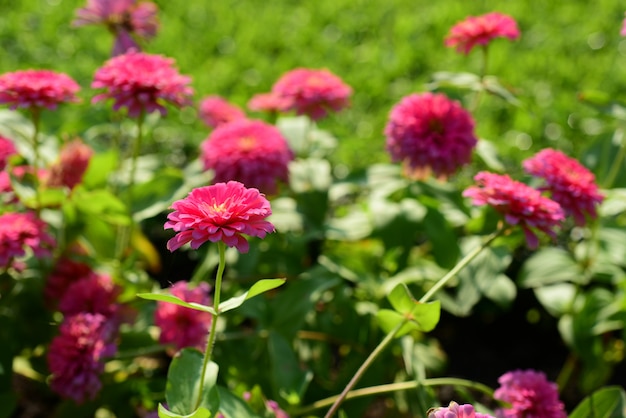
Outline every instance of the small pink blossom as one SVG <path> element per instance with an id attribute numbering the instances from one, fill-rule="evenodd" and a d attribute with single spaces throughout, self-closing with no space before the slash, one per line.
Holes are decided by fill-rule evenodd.
<path id="1" fill-rule="evenodd" d="M 88 400 L 94 400 L 101 389 L 102 385 L 100 377 L 104 370 L 104 359 L 113 356 L 117 349 L 115 341 L 117 330 L 104 316 L 98 314 L 83 313 L 66 318 L 61 325 L 58 334 L 50 344 L 47 357 L 48 366 L 52 375 L 50 383 L 52 390 L 65 398 L 73 399 L 77 403 L 82 403 Z"/>
<path id="2" fill-rule="evenodd" d="M 20 71 L 11 72 L 0 75 L 0 104 L 8 104 L 12 110 L 19 108 L 26 108 L 37 109 L 46 108 L 52 110 L 56 109 L 59 104 L 78 101 L 77 93 L 80 89 L 79 85 L 71 78 L 67 75 L 63 73 L 59 73 L 48 70 L 41 70 L 29 69 Z"/>
<path id="3" fill-rule="evenodd" d="M 17 154 L 17 150 L 15 146 L 11 140 L 0 135 L 0 171 L 4 170 L 10 157 Z"/>
<path id="4" fill-rule="evenodd" d="M 626 36 L 626 18 L 625 18 L 622 23 L 622 27 L 620 33 L 621 36 Z"/>
<path id="5" fill-rule="evenodd" d="M 123 107 L 127 108 L 129 117 L 138 117 L 143 113 L 158 111 L 164 116 L 167 112 L 163 104 L 168 103 L 180 107 L 191 104 L 192 88 L 187 85 L 191 82 L 189 77 L 180 75 L 174 66 L 174 60 L 160 55 L 154 55 L 132 51 L 125 54 L 111 58 L 100 68 L 96 72 L 91 87 L 97 89 L 105 89 L 105 92 L 97 95 L 92 99 L 93 103 L 109 99 L 114 99 L 113 109 L 117 111 Z"/>
<path id="6" fill-rule="evenodd" d="M 3 268 L 9 267 L 14 259 L 27 255 L 26 249 L 30 250 L 35 256 L 40 258 L 50 255 L 52 247 L 55 245 L 55 240 L 47 231 L 47 224 L 37 217 L 34 212 L 16 213 L 11 212 L 0 215 L 0 267 Z"/>
<path id="7" fill-rule="evenodd" d="M 492 12 L 479 16 L 471 16 L 453 26 L 446 37 L 444 42 L 446 47 L 454 47 L 460 52 L 467 54 L 477 45 L 488 45 L 492 39 L 499 37 L 505 37 L 515 41 L 521 35 L 516 22 L 511 16 L 496 12 Z"/>
<path id="8" fill-rule="evenodd" d="M 80 313 L 85 313 L 100 314 L 109 319 L 113 319 L 119 322 L 120 305 L 117 302 L 117 297 L 122 293 L 122 288 L 114 283 L 110 276 L 93 272 L 84 277 L 70 284 L 67 288 L 60 300 L 58 309 L 66 316 L 71 316 Z"/>
<path id="9" fill-rule="evenodd" d="M 534 156 L 524 161 L 523 166 L 527 173 L 545 180 L 546 185 L 540 189 L 550 191 L 552 199 L 561 205 L 565 212 L 573 217 L 577 225 L 582 226 L 586 224 L 586 216 L 597 218 L 596 206 L 603 202 L 603 196 L 599 193 L 594 174 L 576 160 L 559 151 L 548 148 L 539 152 Z"/>
<path id="10" fill-rule="evenodd" d="M 201 157 L 205 170 L 215 170 L 213 182 L 225 182 L 231 180 L 239 181 L 249 187 L 253 187 L 270 194 L 276 194 L 278 183 L 288 181 L 288 166 L 294 155 L 285 139 L 277 128 L 262 121 L 243 119 L 219 127 L 213 131 L 201 145 Z"/>
<path id="11" fill-rule="evenodd" d="M 474 122 L 470 114 L 457 102 L 442 94 L 425 93 L 408 95 L 392 108 L 384 133 L 386 137 L 386 148 L 394 162 L 402 162 L 411 178 L 423 179 L 432 173 L 437 177 L 444 178 L 454 173 L 462 166 L 470 162 L 473 150 L 478 142 L 474 132 Z"/>
<path id="12" fill-rule="evenodd" d="M 527 244 L 530 248 L 536 248 L 538 244 L 538 239 L 534 231 L 536 229 L 545 233 L 554 238 L 556 235 L 555 228 L 559 227 L 564 218 L 564 213 L 559 204 L 546 197 L 542 196 L 540 192 L 523 183 L 512 180 L 509 176 L 480 171 L 474 178 L 476 185 L 468 188 L 463 192 L 463 196 L 471 198 L 474 205 L 489 205 L 504 216 L 505 221 L 511 225 L 519 225 L 525 233 Z"/>
<path id="13" fill-rule="evenodd" d="M 431 409 L 428 413 L 428 418 L 494 418 L 489 415 L 476 412 L 474 407 L 470 404 L 466 404 L 460 405 L 453 401 L 451 401 L 448 407 L 443 407 L 435 408 Z"/>
<path id="14" fill-rule="evenodd" d="M 206 125 L 212 128 L 216 128 L 224 124 L 237 120 L 246 119 L 246 114 L 238 107 L 230 103 L 222 97 L 213 95 L 205 97 L 200 103 L 199 108 L 199 117 Z"/>
<path id="15" fill-rule="evenodd" d="M 268 93 L 262 93 L 254 95 L 249 101 L 247 105 L 250 110 L 255 111 L 263 111 L 268 112 L 277 113 L 281 111 L 281 109 L 285 109 L 289 107 L 289 100 L 280 97 L 276 94 L 272 92 Z"/>
<path id="16" fill-rule="evenodd" d="M 263 238 L 268 234 L 275 231 L 274 226 L 265 219 L 272 214 L 269 201 L 257 189 L 247 188 L 241 183 L 233 181 L 193 189 L 186 198 L 176 201 L 172 205 L 174 212 L 168 213 L 168 221 L 164 224 L 165 229 L 171 228 L 178 234 L 167 242 L 167 247 L 171 252 L 190 242 L 192 249 L 196 249 L 205 242 L 223 242 L 230 247 L 236 247 L 239 252 L 246 253 L 249 248 L 249 244 L 243 234 Z"/>
<path id="17" fill-rule="evenodd" d="M 501 408 L 496 411 L 497 418 L 567 418 L 563 403 L 559 399 L 558 388 L 555 383 L 548 381 L 544 373 L 532 370 L 516 370 L 502 375 L 498 380 L 500 387 L 495 390 L 494 395 L 495 399 L 511 404 L 511 408 Z"/>
<path id="18" fill-rule="evenodd" d="M 173 345 L 178 349 L 189 347 L 194 347 L 200 350 L 204 350 L 212 317 L 210 313 L 191 309 L 167 302 L 158 302 L 155 314 L 155 323 L 161 330 L 159 342 L 165 345 Z M 191 288 L 187 282 L 179 281 L 170 287 L 170 294 L 186 302 L 193 302 L 205 305 L 210 305 L 209 288 L 208 283 L 200 283 L 196 288 Z"/>
<path id="19" fill-rule="evenodd" d="M 87 145 L 78 138 L 62 146 L 58 161 L 51 166 L 46 181 L 46 185 L 50 187 L 65 187 L 72 189 L 77 185 L 81 183 L 83 176 L 87 169 L 94 151 Z"/>

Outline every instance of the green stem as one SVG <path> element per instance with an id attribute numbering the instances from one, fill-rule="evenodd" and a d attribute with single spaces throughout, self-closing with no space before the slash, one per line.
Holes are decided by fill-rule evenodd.
<path id="1" fill-rule="evenodd" d="M 39 108 L 36 107 L 31 109 L 32 120 L 33 124 L 33 136 L 32 140 L 33 152 L 33 160 L 35 188 L 36 211 L 38 215 L 41 210 L 42 203 L 41 202 L 39 177 L 38 176 L 38 171 L 41 159 L 39 145 L 40 117 L 41 113 Z"/>
<path id="2" fill-rule="evenodd" d="M 226 262 L 225 261 L 225 244 L 220 241 L 218 242 L 219 260 L 218 269 L 216 275 L 216 279 L 214 297 L 214 309 L 216 313 L 212 319 L 208 338 L 207 347 L 205 351 L 197 400 L 194 409 L 194 411 L 199 408 L 203 397 L 204 383 L 207 369 L 211 360 L 216 338 L 216 327 L 219 316 L 219 309 L 221 289 L 222 280 Z"/>
<path id="3" fill-rule="evenodd" d="M 409 318 L 406 317 L 393 328 L 370 354 L 354 375 L 342 392 L 337 396 L 328 412 L 326 413 L 325 418 L 329 418 L 333 416 L 352 389 L 360 379 L 365 372 L 382 351 L 391 343 L 400 329 L 405 325 Z M 503 232 L 504 228 L 500 228 L 492 234 L 478 247 L 469 253 L 451 270 L 436 283 L 418 302 L 425 303 L 452 278 L 462 269 L 468 265 L 475 257 Z"/>
<path id="4" fill-rule="evenodd" d="M 469 109 L 471 113 L 475 113 L 478 108 L 480 101 L 484 88 L 484 84 L 485 78 L 487 74 L 488 54 L 488 45 L 482 45 L 481 52 L 482 50 L 482 55 L 481 66 L 479 75 L 481 84 L 480 90 L 476 91 L 473 98 Z"/>
<path id="5" fill-rule="evenodd" d="M 621 127 L 616 130 L 615 135 L 620 137 L 619 148 L 618 152 L 615 158 L 608 174 L 604 181 L 603 187 L 607 189 L 611 188 L 621 168 L 622 163 L 626 154 L 626 149 L 624 137 L 624 132 Z"/>

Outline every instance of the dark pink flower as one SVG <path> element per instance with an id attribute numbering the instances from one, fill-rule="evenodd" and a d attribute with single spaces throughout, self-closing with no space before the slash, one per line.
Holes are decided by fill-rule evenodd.
<path id="1" fill-rule="evenodd" d="M 297 68 L 284 74 L 272 87 L 272 94 L 279 99 L 280 111 L 286 112 L 294 111 L 299 115 L 306 115 L 314 120 L 318 120 L 326 116 L 329 111 L 339 112 L 350 104 L 349 100 L 353 90 L 338 77 L 326 69 L 315 70 L 317 69 Z"/>
<path id="2" fill-rule="evenodd" d="M 474 205 L 488 205 L 504 215 L 505 221 L 511 225 L 519 225 L 524 231 L 529 248 L 536 248 L 538 244 L 538 239 L 533 230 L 536 229 L 545 233 L 554 238 L 556 234 L 554 230 L 560 225 L 564 218 L 564 213 L 559 204 L 546 197 L 542 196 L 540 192 L 523 183 L 512 180 L 508 175 L 502 175 L 486 172 L 479 172 L 474 178 L 477 185 L 469 187 L 463 192 L 463 196 L 471 198 Z"/>
<path id="3" fill-rule="evenodd" d="M 93 150 L 78 138 L 64 145 L 60 151 L 59 159 L 50 168 L 46 181 L 46 185 L 50 187 L 65 187 L 72 189 L 77 185 L 81 183 L 83 176 L 87 169 L 91 158 L 93 154 Z"/>
<path id="4" fill-rule="evenodd" d="M 199 116 L 206 125 L 212 128 L 216 128 L 222 125 L 236 120 L 245 119 L 247 115 L 238 107 L 230 103 L 225 99 L 219 96 L 207 96 L 200 102 L 199 109 Z"/>
<path id="5" fill-rule="evenodd" d="M 567 418 L 563 403 L 559 399 L 558 388 L 556 384 L 548 381 L 544 373 L 532 370 L 516 370 L 502 375 L 498 381 L 501 386 L 494 391 L 494 398 L 511 404 L 511 408 L 503 408 L 496 411 L 497 418 Z"/>
<path id="6" fill-rule="evenodd" d="M 262 111 L 276 113 L 281 111 L 281 109 L 285 109 L 289 107 L 289 100 L 281 98 L 276 94 L 272 92 L 268 93 L 262 93 L 254 95 L 249 101 L 247 105 L 250 110 L 255 111 Z"/>
<path id="7" fill-rule="evenodd" d="M 474 407 L 470 404 L 466 404 L 460 405 L 453 401 L 451 401 L 448 407 L 443 407 L 435 408 L 431 409 L 428 413 L 428 418 L 494 418 L 489 415 L 476 412 Z"/>
<path id="8" fill-rule="evenodd" d="M 7 73 L 0 75 L 0 104 L 8 104 L 10 109 L 25 108 L 46 108 L 52 110 L 56 109 L 59 104 L 69 102 L 77 102 L 79 98 L 75 95 L 80 89 L 79 85 L 71 78 L 67 75 L 63 73 L 59 73 L 48 70 L 40 70 L 31 69 Z"/>
<path id="9" fill-rule="evenodd" d="M 492 39 L 499 37 L 505 37 L 515 41 L 521 35 L 516 22 L 511 16 L 496 12 L 492 12 L 479 16 L 471 16 L 453 26 L 445 39 L 445 46 L 450 47 L 454 47 L 461 53 L 468 54 L 475 45 L 488 45 Z"/>
<path id="10" fill-rule="evenodd" d="M 73 23 L 74 27 L 94 24 L 106 26 L 116 37 L 113 53 L 114 57 L 132 50 L 140 50 L 139 46 L 133 37 L 134 34 L 139 38 L 148 40 L 154 37 L 158 29 L 157 8 L 156 4 L 147 1 L 127 0 L 88 0 L 86 7 L 81 8 L 76 11 L 76 18 Z"/>
<path id="11" fill-rule="evenodd" d="M 114 100 L 113 110 L 118 110 L 123 107 L 127 108 L 129 117 L 138 117 L 143 113 L 150 113 L 157 110 L 164 116 L 167 112 L 164 104 L 169 103 L 178 107 L 191 104 L 192 88 L 188 86 L 190 78 L 179 74 L 174 65 L 174 60 L 163 56 L 131 51 L 125 54 L 110 59 L 100 68 L 96 72 L 91 86 L 96 89 L 105 89 L 105 92 L 97 95 L 91 101 L 95 102 L 110 99 Z"/>
<path id="12" fill-rule="evenodd" d="M 467 164 L 471 159 L 472 152 L 478 142 L 474 132 L 474 122 L 470 114 L 457 102 L 442 94 L 424 93 L 410 95 L 404 98 L 396 105 L 392 109 L 384 132 L 386 136 L 386 148 L 394 162 L 403 162 L 410 176 L 419 179 L 424 179 L 431 173 L 440 178 L 444 178 L 454 173 L 463 165 Z"/>
<path id="13" fill-rule="evenodd" d="M 80 313 L 87 313 L 100 314 L 109 319 L 113 319 L 119 322 L 118 314 L 120 313 L 120 306 L 117 302 L 117 298 L 122 293 L 122 288 L 114 283 L 110 276 L 93 272 L 84 277 L 70 284 L 60 300 L 58 308 L 65 316 L 71 316 Z"/>
<path id="14" fill-rule="evenodd" d="M 540 189 L 550 191 L 552 199 L 561 205 L 565 212 L 573 217 L 577 225 L 581 226 L 586 223 L 586 216 L 597 218 L 596 206 L 603 202 L 603 197 L 598 191 L 598 187 L 595 181 L 595 176 L 585 167 L 576 160 L 559 151 L 548 148 L 539 152 L 534 156 L 524 161 L 523 166 L 527 173 L 544 179 L 547 184 Z"/>
<path id="15" fill-rule="evenodd" d="M 94 400 L 102 386 L 100 377 L 104 370 L 104 358 L 113 356 L 117 349 L 115 341 L 117 330 L 104 316 L 98 314 L 83 313 L 66 318 L 61 325 L 59 335 L 54 338 L 50 344 L 47 357 L 48 366 L 52 375 L 50 383 L 52 390 L 65 398 L 73 399 L 76 403 L 81 403 L 87 400 Z"/>
<path id="16" fill-rule="evenodd" d="M 55 245 L 55 240 L 47 231 L 47 224 L 40 219 L 32 212 L 26 212 L 24 213 L 7 213 L 0 215 L 0 267 L 8 267 L 14 259 L 25 256 L 27 253 L 26 249 L 32 252 L 34 256 L 39 257 L 50 256 L 52 247 Z"/>
<path id="17" fill-rule="evenodd" d="M 204 351 L 212 317 L 210 313 L 191 309 L 167 302 L 158 302 L 155 314 L 155 323 L 161 330 L 159 342 L 165 345 L 174 345 L 178 350 L 189 346 Z M 196 288 L 191 288 L 187 282 L 179 281 L 170 287 L 170 294 L 186 302 L 198 303 L 206 306 L 210 304 L 209 287 L 208 283 L 200 283 Z"/>
<path id="18" fill-rule="evenodd" d="M 231 180 L 239 181 L 249 187 L 253 187 L 270 194 L 276 193 L 278 182 L 288 182 L 288 163 L 293 160 L 294 156 L 287 142 L 277 128 L 262 121 L 243 119 L 221 126 L 214 130 L 201 145 L 201 157 L 205 170 L 215 170 L 213 182 L 225 182 Z"/>
<path id="19" fill-rule="evenodd" d="M 9 157 L 17 154 L 17 150 L 15 146 L 11 140 L 0 135 L 0 171 L 4 170 L 7 164 Z"/>
<path id="20" fill-rule="evenodd" d="M 62 256 L 56 263 L 53 269 L 46 279 L 44 294 L 46 301 L 55 305 L 62 299 L 68 289 L 72 284 L 93 274 L 92 268 L 88 264 L 74 260 L 66 256 Z"/>
<path id="21" fill-rule="evenodd" d="M 233 181 L 193 189 L 186 198 L 176 201 L 172 205 L 174 212 L 168 213 L 168 221 L 164 224 L 165 229 L 170 228 L 177 232 L 176 236 L 168 241 L 167 248 L 173 251 L 190 242 L 191 248 L 196 249 L 206 241 L 217 242 L 221 241 L 230 247 L 236 247 L 239 252 L 246 253 L 249 248 L 249 244 L 243 235 L 255 236 L 261 238 L 274 231 L 274 226 L 265 219 L 272 214 L 269 202 L 257 189 L 247 188 L 241 183 Z"/>

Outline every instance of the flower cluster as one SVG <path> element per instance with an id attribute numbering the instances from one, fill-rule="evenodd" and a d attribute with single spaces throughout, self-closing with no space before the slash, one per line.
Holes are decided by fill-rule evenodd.
<path id="1" fill-rule="evenodd" d="M 541 195 L 539 191 L 523 183 L 513 180 L 507 175 L 502 175 L 486 172 L 480 172 L 474 178 L 476 185 L 468 188 L 463 192 L 463 196 L 471 198 L 474 205 L 489 205 L 504 216 L 505 221 L 511 225 L 519 225 L 524 231 L 529 248 L 536 248 L 538 244 L 538 239 L 534 231 L 536 229 L 547 234 L 552 237 L 556 236 L 555 228 L 559 227 L 564 217 L 564 213 L 559 204 L 548 198 Z"/>
<path id="2" fill-rule="evenodd" d="M 37 109 L 46 108 L 52 110 L 56 109 L 59 104 L 70 102 L 77 102 L 78 98 L 76 95 L 81 87 L 70 77 L 63 73 L 59 73 L 49 70 L 41 70 L 29 69 L 25 70 L 12 72 L 0 75 L 0 104 L 8 104 L 12 110 L 19 108 Z"/>
<path id="3" fill-rule="evenodd" d="M 194 310 L 167 302 L 158 302 L 155 314 L 155 325 L 160 328 L 159 343 L 166 345 L 172 345 L 177 349 L 188 347 L 194 347 L 200 350 L 205 349 L 208 330 L 212 320 L 211 313 Z M 187 282 L 179 281 L 170 287 L 170 294 L 186 302 L 209 305 L 210 301 L 209 293 L 210 289 L 208 283 L 200 283 L 196 288 L 191 288 Z"/>
<path id="4" fill-rule="evenodd" d="M 489 415 L 476 412 L 474 407 L 470 404 L 466 404 L 460 405 L 453 401 L 446 407 L 442 407 L 436 408 L 431 409 L 428 413 L 428 418 L 494 418 Z"/>
<path id="5" fill-rule="evenodd" d="M 36 213 L 30 212 L 11 212 L 0 215 L 0 268 L 6 268 L 10 267 L 16 258 L 24 257 L 27 253 L 27 249 L 33 253 L 37 257 L 44 257 L 51 254 L 51 250 L 55 244 L 55 240 L 47 231 L 47 224 L 37 217 Z"/>
<path id="6" fill-rule="evenodd" d="M 444 178 L 454 173 L 463 165 L 467 164 L 471 159 L 472 152 L 478 142 L 474 132 L 474 122 L 470 114 L 457 102 L 448 98 L 442 94 L 424 93 L 408 95 L 392 108 L 385 130 L 386 140 L 386 148 L 394 162 L 403 162 L 410 176 L 415 178 L 422 179 L 433 173 L 436 177 Z"/>
<path id="7" fill-rule="evenodd" d="M 203 98 L 199 105 L 199 117 L 209 128 L 216 128 L 224 124 L 237 120 L 245 119 L 246 115 L 242 109 L 230 103 L 222 97 L 214 95 Z"/>
<path id="8" fill-rule="evenodd" d="M 498 381 L 501 386 L 494 391 L 494 398 L 509 403 L 512 407 L 498 409 L 495 415 L 499 418 L 522 418 L 526 417 L 541 418 L 567 418 L 563 403 L 559 399 L 558 389 L 556 384 L 548 381 L 544 373 L 532 370 L 515 370 L 507 373 L 501 376 Z"/>
<path id="9" fill-rule="evenodd" d="M 201 145 L 201 157 L 205 170 L 214 170 L 214 182 L 225 182 L 231 180 L 239 181 L 248 187 L 256 188 L 268 194 L 273 194 L 277 192 L 278 182 L 288 182 L 288 163 L 293 160 L 294 156 L 286 140 L 277 128 L 262 121 L 241 119 L 216 128 Z"/>
<path id="10" fill-rule="evenodd" d="M 492 12 L 479 16 L 471 16 L 453 26 L 446 37 L 444 42 L 447 47 L 454 47 L 460 52 L 467 54 L 477 45 L 487 46 L 494 38 L 501 37 L 505 37 L 515 41 L 521 35 L 516 22 L 511 16 L 496 12 Z"/>

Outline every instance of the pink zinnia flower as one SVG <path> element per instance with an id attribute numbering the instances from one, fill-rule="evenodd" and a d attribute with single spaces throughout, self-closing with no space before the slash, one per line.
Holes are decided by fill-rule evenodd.
<path id="1" fill-rule="evenodd" d="M 44 294 L 46 301 L 56 305 L 62 298 L 65 294 L 67 290 L 72 284 L 90 276 L 93 272 L 91 266 L 82 262 L 74 260 L 66 256 L 62 256 L 56 263 L 53 269 L 46 279 Z"/>
<path id="2" fill-rule="evenodd" d="M 602 202 L 604 197 L 598 191 L 598 187 L 595 181 L 595 176 L 585 167 L 576 160 L 559 151 L 548 148 L 539 152 L 534 156 L 524 161 L 523 166 L 527 173 L 544 179 L 547 184 L 540 189 L 550 191 L 552 199 L 561 205 L 567 215 L 572 215 L 577 225 L 581 226 L 586 223 L 586 214 L 592 218 L 597 218 L 596 206 Z"/>
<path id="3" fill-rule="evenodd" d="M 264 219 L 272 214 L 269 201 L 256 188 L 247 188 L 241 183 L 233 181 L 198 188 L 192 190 L 186 198 L 176 201 L 172 205 L 174 212 L 168 213 L 168 221 L 164 224 L 165 229 L 170 228 L 177 232 L 176 236 L 168 241 L 167 248 L 173 251 L 190 242 L 191 248 L 196 249 L 206 241 L 217 242 L 221 241 L 230 247 L 236 247 L 239 252 L 246 253 L 249 248 L 249 244 L 243 235 L 255 236 L 263 239 L 267 234 L 275 231 L 274 225 Z"/>
<path id="4" fill-rule="evenodd" d="M 93 272 L 69 285 L 60 300 L 58 308 L 65 316 L 70 316 L 85 312 L 87 313 L 100 314 L 109 319 L 114 319 L 119 322 L 119 318 L 117 316 L 120 311 L 120 306 L 117 302 L 117 298 L 122 293 L 122 288 L 114 283 L 110 276 Z"/>
<path id="5" fill-rule="evenodd" d="M 329 111 L 338 112 L 350 104 L 349 99 L 353 90 L 338 77 L 326 69 L 319 70 L 303 68 L 298 68 L 284 74 L 272 87 L 272 94 L 279 98 L 280 110 L 284 112 L 294 111 L 299 115 L 306 115 L 314 120 L 318 120 L 326 116 Z"/>
<path id="6" fill-rule="evenodd" d="M 533 230 L 537 229 L 554 238 L 556 234 L 554 229 L 558 227 L 564 218 L 564 213 L 559 204 L 546 197 L 542 196 L 540 192 L 523 183 L 512 180 L 508 175 L 502 175 L 486 172 L 479 172 L 474 178 L 477 185 L 469 187 L 463 192 L 463 196 L 471 198 L 474 205 L 488 205 L 504 215 L 505 221 L 511 225 L 520 225 L 525 234 L 527 243 L 530 248 L 536 248 L 538 244 L 538 239 Z"/>
<path id="7" fill-rule="evenodd" d="M 410 176 L 419 179 L 424 179 L 432 172 L 436 177 L 444 178 L 454 173 L 463 165 L 467 164 L 471 159 L 472 152 L 478 142 L 474 132 L 474 122 L 470 114 L 457 102 L 442 94 L 424 93 L 410 95 L 404 98 L 396 105 L 392 109 L 384 132 L 386 136 L 386 148 L 394 162 L 403 162 Z"/>
<path id="8" fill-rule="evenodd" d="M 544 373 L 532 370 L 516 370 L 502 375 L 499 379 L 500 387 L 495 390 L 494 394 L 494 398 L 511 404 L 511 408 L 503 408 L 496 411 L 497 418 L 566 418 L 567 414 L 564 410 L 564 405 L 559 399 L 558 388 L 556 384 L 548 381 Z"/>
<path id="9" fill-rule="evenodd" d="M 76 94 L 80 89 L 79 85 L 71 78 L 67 75 L 63 73 L 59 73 L 48 70 L 40 70 L 30 69 L 7 73 L 0 75 L 0 104 L 8 104 L 10 109 L 25 108 L 46 108 L 52 110 L 56 109 L 59 104 L 69 102 L 78 102 Z"/>
<path id="10" fill-rule="evenodd" d="M 105 88 L 106 92 L 96 95 L 91 101 L 95 103 L 102 100 L 110 99 L 114 100 L 113 110 L 118 110 L 123 107 L 127 108 L 129 117 L 138 117 L 143 113 L 148 113 L 158 110 L 163 116 L 168 112 L 163 104 L 167 102 L 178 107 L 191 104 L 192 88 L 187 85 L 191 82 L 189 77 L 180 75 L 174 66 L 174 60 L 163 56 L 131 51 L 131 52 L 110 59 L 100 68 L 96 72 L 91 87 L 98 89 Z"/>
<path id="11" fill-rule="evenodd" d="M 37 257 L 43 257 L 51 254 L 51 249 L 55 244 L 55 240 L 47 231 L 47 224 L 41 220 L 32 212 L 24 213 L 7 213 L 0 215 L 0 267 L 8 267 L 15 258 L 26 256 L 27 247 Z"/>
<path id="12" fill-rule="evenodd" d="M 53 164 L 50 168 L 47 180 L 46 185 L 52 187 L 65 187 L 72 189 L 77 185 L 81 183 L 83 176 L 87 169 L 91 158 L 93 154 L 93 150 L 79 139 L 76 139 L 64 145 L 60 151 L 59 160 Z"/>
<path id="13" fill-rule="evenodd" d="M 445 46 L 450 47 L 456 47 L 457 51 L 468 54 L 475 45 L 488 45 L 492 39 L 499 37 L 505 37 L 515 41 L 521 35 L 516 22 L 511 16 L 496 12 L 492 12 L 479 16 L 471 16 L 453 26 L 445 39 Z"/>
<path id="14" fill-rule="evenodd" d="M 0 135 L 0 171 L 4 170 L 7 164 L 9 157 L 17 154 L 17 150 L 15 146 L 11 140 Z"/>
<path id="15" fill-rule="evenodd" d="M 428 413 L 428 418 L 494 418 L 489 415 L 476 412 L 474 407 L 470 404 L 466 404 L 460 405 L 453 401 L 451 401 L 448 407 L 443 407 L 435 408 L 431 409 Z"/>
<path id="16" fill-rule="evenodd" d="M 155 323 L 161 330 L 159 342 L 165 345 L 173 345 L 178 349 L 189 347 L 194 347 L 200 350 L 204 350 L 212 317 L 210 313 L 195 310 L 167 302 L 158 302 L 155 314 Z M 206 305 L 210 303 L 208 283 L 200 283 L 196 288 L 190 288 L 188 282 L 180 281 L 170 287 L 171 294 L 186 302 L 192 302 Z"/>
<path id="17" fill-rule="evenodd" d="M 219 127 L 213 131 L 201 145 L 201 157 L 205 170 L 215 170 L 214 182 L 225 182 L 229 180 L 235 180 L 244 184 L 248 187 L 253 187 L 270 194 L 276 193 L 278 181 L 288 182 L 288 163 L 293 160 L 294 156 L 287 142 L 277 128 L 262 121 L 245 119 L 236 121 Z"/>
<path id="18" fill-rule="evenodd" d="M 137 2 L 136 0 L 88 0 L 86 7 L 81 8 L 76 11 L 76 18 L 73 23 L 74 27 L 95 24 L 105 25 L 116 37 L 113 52 L 113 56 L 125 53 L 133 49 L 140 50 L 139 46 L 133 38 L 133 34 L 144 39 L 149 39 L 155 36 L 158 28 L 157 9 L 156 4 L 146 1 Z"/>
<path id="19" fill-rule="evenodd" d="M 81 403 L 87 400 L 94 400 L 101 388 L 100 376 L 104 370 L 104 358 L 113 356 L 117 349 L 114 339 L 117 331 L 113 325 L 103 316 L 98 314 L 82 313 L 65 319 L 61 325 L 59 335 L 54 338 L 50 344 L 47 359 L 52 378 L 50 383 L 52 390 L 66 398 L 73 399 L 76 403 Z"/>
<path id="20" fill-rule="evenodd" d="M 199 116 L 206 125 L 212 128 L 216 128 L 222 125 L 236 120 L 245 119 L 246 115 L 243 110 L 235 105 L 230 103 L 225 99 L 219 96 L 213 95 L 212 96 L 208 96 L 201 100 L 199 107 Z"/>

